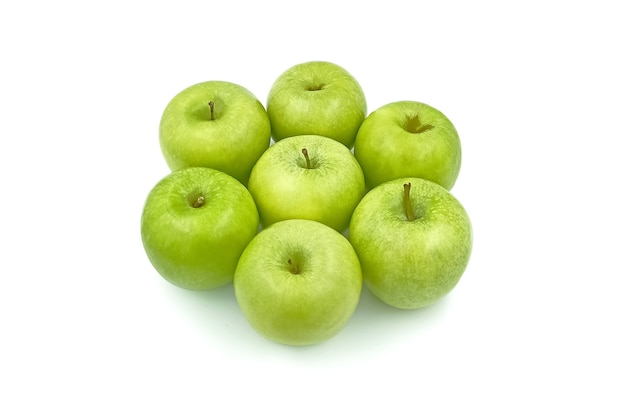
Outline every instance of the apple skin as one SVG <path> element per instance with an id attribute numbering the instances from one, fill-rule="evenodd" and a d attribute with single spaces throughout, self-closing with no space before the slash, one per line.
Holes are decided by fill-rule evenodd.
<path id="1" fill-rule="evenodd" d="M 310 61 L 295 65 L 283 72 L 274 82 L 268 94 L 267 105 L 267 112 L 271 122 L 272 136 L 276 142 L 291 136 L 311 134 L 329 137 L 342 143 L 351 150 L 353 146 L 356 134 L 367 113 L 367 107 L 365 95 L 359 83 L 349 72 L 339 65 L 324 61 Z"/>
<path id="2" fill-rule="evenodd" d="M 245 247 L 257 233 L 259 224 L 258 212 L 251 196 L 245 187 L 235 179 L 220 171 L 203 167 L 190 167 L 172 172 L 157 183 L 149 193 L 144 206 L 141 219 L 141 234 L 143 245 L 149 260 L 162 277 L 178 287 L 194 290 L 206 290 L 219 287 L 232 282 L 238 260 Z M 198 207 L 194 207 L 201 195 L 205 201 Z"/>
<path id="3" fill-rule="evenodd" d="M 459 135 L 451 121 L 440 111 L 424 103 L 413 101 L 398 101 L 384 105 L 371 113 L 362 123 L 355 140 L 354 153 L 363 170 L 368 190 L 391 179 L 406 177 L 419 177 L 435 182 L 449 190 L 453 187 L 460 172 L 462 155 Z"/>
<path id="4" fill-rule="evenodd" d="M 341 232 L 347 228 L 353 211 L 365 192 L 365 185 L 362 171 L 353 154 L 343 145 L 329 138 L 317 135 L 300 135 L 287 138 L 271 146 L 259 159 L 252 170 L 248 187 L 257 205 L 262 225 L 268 226 L 279 221 L 298 218 L 318 221 Z M 306 160 L 302 152 L 302 148 L 306 148 L 311 162 L 311 169 L 306 168 Z"/>
<path id="5" fill-rule="evenodd" d="M 178 93 L 167 105 L 162 115 L 159 130 L 160 146 L 167 164 L 172 171 L 186 167 L 199 166 L 217 169 L 235 178 L 245 185 L 252 167 L 259 157 L 270 146 L 271 129 L 268 115 L 260 101 L 247 89 L 234 83 L 222 81 L 205 81 L 191 86 Z M 211 116 L 210 101 L 214 103 L 213 120 Z"/>
<path id="6" fill-rule="evenodd" d="M 347 239 L 335 230 L 318 222 L 307 220 L 293 219 L 276 223 L 260 232 L 245 249 L 238 263 L 234 279 L 234 289 L 237 302 L 250 325 L 260 334 L 273 341 L 283 344 L 296 346 L 316 344 L 328 340 L 342 330 L 352 316 L 359 302 L 362 285 L 362 278 L 359 260 Z"/>
<path id="7" fill-rule="evenodd" d="M 401 309 L 415 309 L 425 307 L 432 304 L 447 294 L 457 285 L 469 262 L 472 246 L 473 232 L 468 214 L 461 204 L 449 191 L 437 184 L 420 178 L 401 178 L 381 184 L 367 193 L 355 210 L 351 220 L 349 239 L 361 262 L 364 284 L 375 296 L 388 305 Z M 409 222 L 404 207 L 404 186 L 407 182 L 411 184 L 410 192 L 411 210 L 417 218 Z"/>

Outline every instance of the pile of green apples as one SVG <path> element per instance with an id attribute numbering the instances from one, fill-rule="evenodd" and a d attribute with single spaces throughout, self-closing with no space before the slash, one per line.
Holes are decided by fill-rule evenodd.
<path id="1" fill-rule="evenodd" d="M 191 290 L 208 290 L 233 283 L 237 303 L 253 329 L 270 340 L 287 345 L 310 345 L 330 339 L 346 326 L 359 303 L 363 284 L 381 301 L 398 309 L 417 309 L 433 304 L 457 285 L 469 262 L 472 245 L 472 227 L 466 210 L 450 192 L 458 176 L 461 164 L 461 144 L 455 127 L 444 114 L 423 102 L 399 101 L 382 106 L 368 115 L 365 95 L 359 83 L 346 69 L 331 62 L 313 61 L 292 66 L 276 78 L 269 91 L 266 107 L 247 89 L 232 82 L 210 81 L 195 84 L 181 91 L 167 104 L 160 120 L 159 135 L 161 150 L 171 171 L 153 187 L 146 199 L 141 218 L 141 237 L 147 256 L 158 273 L 174 285 Z"/>

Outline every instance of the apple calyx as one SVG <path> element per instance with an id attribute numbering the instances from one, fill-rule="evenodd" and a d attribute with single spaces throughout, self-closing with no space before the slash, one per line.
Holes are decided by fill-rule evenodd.
<path id="1" fill-rule="evenodd" d="M 404 187 L 403 202 L 406 217 L 408 221 L 412 221 L 416 219 L 413 209 L 410 197 L 411 182 L 405 183 L 403 187 Z"/>
<path id="2" fill-rule="evenodd" d="M 435 127 L 429 124 L 422 125 L 420 120 L 418 114 L 414 114 L 416 115 L 407 118 L 406 130 L 411 133 L 421 133 L 425 132 L 434 128 Z"/>
<path id="3" fill-rule="evenodd" d="M 306 148 L 302 148 L 302 153 L 304 156 L 306 163 L 306 169 L 310 169 L 312 168 L 310 160 L 308 153 L 308 151 Z"/>
<path id="4" fill-rule="evenodd" d="M 294 263 L 290 257 L 288 260 L 289 267 L 289 271 L 293 274 L 299 274 L 300 272 L 300 270 L 299 266 Z"/>
<path id="5" fill-rule="evenodd" d="M 214 101 L 209 101 L 208 105 L 210 109 L 210 120 L 215 120 L 214 113 L 214 109 L 215 105 Z"/>

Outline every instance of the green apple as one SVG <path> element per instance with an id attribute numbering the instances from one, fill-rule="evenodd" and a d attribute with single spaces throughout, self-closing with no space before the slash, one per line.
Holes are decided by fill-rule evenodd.
<path id="1" fill-rule="evenodd" d="M 338 141 L 351 149 L 357 132 L 366 115 L 367 109 L 365 95 L 360 85 L 352 75 L 342 67 L 333 63 L 322 61 L 310 61 L 293 66 L 281 74 L 274 82 L 269 92 L 267 102 L 267 111 L 271 122 L 272 136 L 276 142 L 287 137 L 308 134 L 314 134 L 329 137 Z"/>
<path id="2" fill-rule="evenodd" d="M 322 342 L 332 337 L 345 327 L 357 307 L 361 295 L 362 279 L 359 261 L 351 245 L 343 235 L 321 223 L 308 220 L 292 219 L 277 223 L 261 231 L 248 245 L 241 256 L 235 272 L 234 285 L 236 299 L 245 317 L 256 331 L 270 340 L 287 345 L 309 345 Z"/>
<path id="3" fill-rule="evenodd" d="M 400 178 L 381 184 L 367 193 L 354 211 L 350 224 L 350 240 L 361 262 L 364 282 L 367 288 L 384 303 L 402 309 L 414 309 L 427 306 L 435 302 L 451 291 L 459 281 L 469 261 L 472 245 L 472 228 L 467 212 L 461 204 L 448 190 L 433 182 L 418 178 Z"/>
<path id="4" fill-rule="evenodd" d="M 354 153 L 363 170 L 368 189 L 393 179 L 404 177 L 419 177 L 435 182 L 449 190 L 453 187 L 461 168 L 461 145 L 457 131 L 449 119 L 438 110 L 426 104 L 413 101 L 399 101 L 384 105 L 370 114 L 361 125 L 357 135 L 354 147 Z"/>
<path id="5" fill-rule="evenodd" d="M 259 159 L 252 170 L 248 187 L 257 205 L 262 225 L 267 226 L 282 220 L 291 219 L 306 219 L 318 221 L 340 231 L 347 228 L 352 212 L 364 194 L 365 186 L 362 170 L 350 150 L 338 142 L 329 138 L 317 135 L 299 135 L 284 139 L 271 146 Z"/>
<path id="6" fill-rule="evenodd" d="M 159 181 L 148 194 L 141 217 L 141 237 L 147 255 L 154 268 L 168 281 L 182 288 L 197 290 L 212 289 L 232 282 L 235 269 L 241 253 L 258 231 L 259 221 L 258 213 L 251 195 L 241 183 L 223 172 L 203 167 L 190 167 L 174 171 Z"/>
<path id="7" fill-rule="evenodd" d="M 269 119 L 264 107 L 250 91 L 240 85 L 223 81 L 207 81 L 190 86 L 179 93 L 168 103 L 162 115 L 159 132 L 161 150 L 167 163 L 171 170 L 195 166 L 214 168 L 234 177 L 245 185 L 253 165 L 270 144 L 271 131 Z"/>

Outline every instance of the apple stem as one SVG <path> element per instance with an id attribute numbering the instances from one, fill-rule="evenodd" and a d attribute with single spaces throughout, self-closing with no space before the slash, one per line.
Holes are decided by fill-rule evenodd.
<path id="1" fill-rule="evenodd" d="M 409 182 L 404 184 L 404 198 L 403 198 L 405 213 L 408 221 L 412 221 L 415 220 L 415 217 L 412 206 L 410 196 L 411 183 Z"/>
<path id="2" fill-rule="evenodd" d="M 215 103 L 213 101 L 209 101 L 208 106 L 209 104 L 210 110 L 210 120 L 214 120 L 214 109 Z"/>
<path id="3" fill-rule="evenodd" d="M 307 149 L 306 148 L 302 148 L 302 154 L 304 155 L 306 162 L 306 167 L 307 169 L 311 169 L 311 165 L 310 160 Z"/>
<path id="4" fill-rule="evenodd" d="M 205 201 L 205 199 L 203 196 L 199 196 L 193 204 L 192 203 L 193 208 L 198 208 L 203 206 Z"/>
<path id="5" fill-rule="evenodd" d="M 291 266 L 290 271 L 293 274 L 299 274 L 300 271 L 298 266 L 294 264 L 291 259 L 288 259 L 288 264 Z"/>

